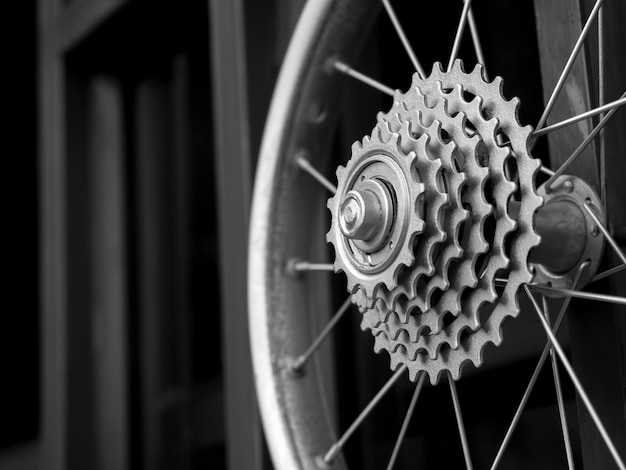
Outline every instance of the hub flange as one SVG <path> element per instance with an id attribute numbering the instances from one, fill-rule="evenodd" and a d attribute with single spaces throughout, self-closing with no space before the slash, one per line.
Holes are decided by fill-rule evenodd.
<path id="1" fill-rule="evenodd" d="M 563 175 L 556 179 L 551 185 L 548 191 L 545 185 L 538 188 L 538 194 L 545 198 L 545 205 L 538 211 L 535 222 L 537 232 L 542 236 L 542 241 L 531 254 L 530 261 L 534 263 L 536 272 L 533 281 L 561 288 L 572 288 L 579 267 L 584 261 L 589 261 L 590 265 L 581 276 L 578 287 L 588 283 L 597 270 L 604 247 L 604 239 L 599 232 L 597 225 L 584 206 L 586 202 L 603 223 L 605 219 L 600 199 L 592 187 L 579 178 L 569 175 Z"/>

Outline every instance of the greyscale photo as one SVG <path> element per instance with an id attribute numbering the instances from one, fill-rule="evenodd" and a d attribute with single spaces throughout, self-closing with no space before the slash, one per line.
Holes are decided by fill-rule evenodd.
<path id="1" fill-rule="evenodd" d="M 9 237 L 8 296 L 0 340 L 0 470 L 626 470 L 626 12 L 625 0 L 25 0 L 10 3 L 7 19 L 8 139 L 6 182 L 11 182 L 5 228 Z"/>

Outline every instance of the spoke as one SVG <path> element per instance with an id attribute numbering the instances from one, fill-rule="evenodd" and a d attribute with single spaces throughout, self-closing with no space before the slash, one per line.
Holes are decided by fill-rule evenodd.
<path id="1" fill-rule="evenodd" d="M 626 256 L 620 248 L 614 239 L 593 211 L 591 207 L 589 202 L 585 202 L 584 206 L 587 211 L 590 215 L 605 238 L 605 239 L 611 246 L 614 250 L 618 257 L 621 259 L 622 263 L 626 264 Z"/>
<path id="2" fill-rule="evenodd" d="M 622 297 L 596 293 L 551 287 L 545 285 L 533 284 L 528 284 L 527 287 L 531 290 L 546 294 L 555 294 L 567 297 L 572 297 L 618 304 L 622 305 L 626 305 L 626 298 Z M 505 286 L 507 282 L 504 279 L 496 278 L 495 283 L 500 286 Z"/>
<path id="3" fill-rule="evenodd" d="M 537 302 L 527 286 L 524 285 L 523 287 L 536 312 L 543 327 L 555 351 L 558 355 L 563 365 L 574 385 L 580 397 L 592 418 L 597 428 L 620 470 L 626 470 L 626 466 L 622 461 L 612 441 L 586 393 L 560 345 L 546 321 Z"/>
<path id="4" fill-rule="evenodd" d="M 458 54 L 459 49 L 464 30 L 466 24 L 469 11 L 471 4 L 471 0 L 464 0 L 464 5 L 458 27 L 456 33 L 451 54 L 447 70 L 450 71 L 455 60 Z"/>
<path id="5" fill-rule="evenodd" d="M 548 356 L 551 348 L 549 340 L 545 346 L 538 362 L 534 370 L 530 380 L 507 431 L 496 456 L 490 470 L 495 470 L 498 466 L 502 458 L 529 398 L 534 388 L 536 382 Z M 556 334 L 560 328 L 571 299 L 569 297 L 564 299 L 563 303 L 556 321 L 553 326 L 553 330 Z M 589 266 L 591 262 L 585 262 L 578 269 L 573 285 L 577 286 L 582 274 Z"/>
<path id="6" fill-rule="evenodd" d="M 541 129 L 545 123 L 550 112 L 555 103 L 559 93 L 571 69 L 587 35 L 591 26 L 591 25 L 597 14 L 599 9 L 603 2 L 603 0 L 597 0 L 580 34 L 561 74 L 544 110 L 544 111 L 535 129 Z"/>
<path id="7" fill-rule="evenodd" d="M 621 264 L 623 265 L 616 266 L 594 276 L 591 282 L 594 282 L 603 279 L 612 275 L 624 269 L 626 269 L 626 264 Z"/>
<path id="8" fill-rule="evenodd" d="M 544 166 L 541 166 L 540 169 L 541 172 L 550 176 L 554 175 L 554 171 L 553 171 L 548 168 Z"/>
<path id="9" fill-rule="evenodd" d="M 304 353 L 295 359 L 291 365 L 291 370 L 294 372 L 300 372 L 304 367 L 310 358 L 329 335 L 340 320 L 348 310 L 351 304 L 351 297 L 349 296 L 346 300 L 309 347 Z"/>
<path id="10" fill-rule="evenodd" d="M 404 47 L 420 78 L 424 78 L 426 76 L 423 69 L 416 56 L 405 34 L 391 5 L 389 0 L 381 0 L 393 25 L 395 29 L 397 34 L 401 41 Z"/>
<path id="11" fill-rule="evenodd" d="M 556 178 L 562 174 L 565 170 L 568 167 L 578 158 L 589 144 L 604 127 L 619 108 L 613 108 L 604 116 L 592 131 L 566 161 L 556 170 L 554 175 L 545 183 L 547 191 L 550 187 L 550 186 Z M 619 99 L 626 97 L 626 92 L 625 91 Z"/>
<path id="12" fill-rule="evenodd" d="M 412 416 L 422 387 L 426 376 L 427 375 L 421 371 L 410 403 L 393 450 L 390 460 L 387 466 L 387 470 L 392 470 L 395 462 Z"/>
<path id="13" fill-rule="evenodd" d="M 452 398 L 459 432 L 462 445 L 465 462 L 467 470 L 472 470 L 472 465 L 468 442 L 459 402 L 458 396 L 455 383 L 451 375 L 448 371 L 448 381 L 450 388 Z"/>
<path id="14" fill-rule="evenodd" d="M 528 285 L 527 287 L 533 290 L 535 290 L 541 293 L 554 294 L 559 294 L 568 297 L 572 297 L 618 304 L 626 305 L 626 298 L 622 297 L 608 295 L 589 292 L 577 291 L 569 289 L 552 288 L 550 287 L 539 285 Z"/>
<path id="15" fill-rule="evenodd" d="M 394 384 L 406 370 L 406 365 L 402 365 L 394 374 L 362 411 L 357 418 L 337 442 L 333 444 L 323 458 L 324 463 L 329 464 L 335 459 L 347 441 L 374 408 Z"/>
<path id="16" fill-rule="evenodd" d="M 315 169 L 305 157 L 299 156 L 297 159 L 297 165 L 308 173 L 325 187 L 332 193 L 336 193 L 337 189 L 335 185 L 334 185 L 323 176 L 320 172 Z"/>
<path id="17" fill-rule="evenodd" d="M 295 259 L 289 261 L 288 265 L 288 269 L 292 272 L 320 271 L 334 271 L 334 265 L 329 263 L 313 263 L 305 261 L 302 261 Z"/>
<path id="18" fill-rule="evenodd" d="M 563 437 L 569 469 L 574 469 L 574 461 L 568 429 L 561 384 L 556 357 L 554 353 L 554 348 L 550 347 L 550 356 L 557 400 L 557 402 L 560 418 Z M 549 315 L 549 311 L 546 297 L 542 295 L 543 310 L 548 323 L 550 322 Z"/>
<path id="19" fill-rule="evenodd" d="M 626 98 L 624 93 L 621 98 L 588 111 L 562 121 L 543 128 L 534 132 L 532 137 L 539 137 L 585 119 L 601 114 L 614 108 L 618 108 L 621 106 L 626 104 Z M 602 140 L 602 131 L 599 136 Z"/>
<path id="20" fill-rule="evenodd" d="M 394 90 L 389 87 L 362 73 L 355 70 L 348 65 L 342 62 L 337 60 L 334 64 L 335 69 L 372 87 L 393 97 L 394 95 Z"/>
<path id="21" fill-rule="evenodd" d="M 605 11 L 603 7 L 599 12 L 598 23 L 598 64 L 599 74 L 598 78 L 599 82 L 598 99 L 600 107 L 605 103 L 605 73 L 604 50 L 604 19 Z M 606 177 L 606 145 L 604 133 L 606 133 L 602 130 L 599 136 L 600 145 L 599 146 L 600 174 L 600 195 L 604 210 L 604 213 L 607 214 L 607 200 Z"/>
<path id="22" fill-rule="evenodd" d="M 473 13 L 471 7 L 468 12 L 468 22 L 473 43 L 478 62 L 483 65 L 483 71 L 486 79 L 488 80 L 488 77 L 485 60 L 483 52 L 479 38 L 477 29 Z"/>

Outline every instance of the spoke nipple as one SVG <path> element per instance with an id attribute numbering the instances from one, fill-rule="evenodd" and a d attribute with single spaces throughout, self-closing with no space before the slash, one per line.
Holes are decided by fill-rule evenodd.
<path id="1" fill-rule="evenodd" d="M 324 469 L 331 465 L 341 450 L 341 448 L 336 442 L 323 457 L 319 456 L 319 461 L 318 465 L 322 464 L 325 465 L 319 468 Z"/>
<path id="2" fill-rule="evenodd" d="M 297 358 L 288 358 L 285 362 L 287 372 L 291 377 L 296 378 L 300 378 L 304 376 L 306 371 L 304 367 L 306 363 L 305 359 L 302 355 Z"/>
<path id="3" fill-rule="evenodd" d="M 315 463 L 318 468 L 324 470 L 329 468 L 329 463 L 325 461 L 324 457 L 319 455 L 315 457 Z"/>
<path id="4" fill-rule="evenodd" d="M 564 186 L 565 190 L 570 193 L 573 192 L 574 188 L 574 185 L 572 181 L 571 180 L 567 180 L 566 182 L 565 180 Z"/>
<path id="5" fill-rule="evenodd" d="M 302 265 L 303 262 L 297 258 L 292 258 L 287 261 L 286 267 L 286 271 L 289 276 L 296 278 L 301 277 Z"/>
<path id="6" fill-rule="evenodd" d="M 592 225 L 589 230 L 591 235 L 594 237 L 597 237 L 599 233 L 599 229 L 598 226 L 594 225 Z"/>

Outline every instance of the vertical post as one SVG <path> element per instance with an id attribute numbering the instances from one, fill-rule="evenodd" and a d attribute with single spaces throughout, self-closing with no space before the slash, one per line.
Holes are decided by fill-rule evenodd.
<path id="1" fill-rule="evenodd" d="M 89 86 L 90 107 L 89 124 L 89 174 L 91 201 L 89 213 L 91 276 L 92 282 L 90 303 L 92 311 L 83 313 L 91 315 L 91 346 L 93 350 L 92 377 L 83 380 L 93 380 L 94 448 L 94 462 L 98 468 L 105 470 L 116 469 L 123 470 L 127 468 L 129 436 L 128 421 L 129 410 L 128 403 L 126 277 L 125 208 L 122 100 L 120 86 L 113 78 L 95 75 Z"/>
<path id="2" fill-rule="evenodd" d="M 253 166 L 250 139 L 246 58 L 244 0 L 209 0 L 210 45 L 213 83 L 213 96 L 216 145 L 216 178 L 219 237 L 223 355 L 227 456 L 228 469 L 263 469 L 262 432 L 257 410 L 248 337 L 247 304 L 245 280 L 247 265 L 246 253 Z"/>
<path id="3" fill-rule="evenodd" d="M 41 257 L 40 282 L 42 290 L 41 298 L 42 360 L 42 401 L 41 410 L 42 462 L 46 462 L 47 468 L 51 470 L 62 470 L 66 468 L 66 393 L 67 373 L 65 361 L 67 345 L 65 331 L 67 304 L 66 235 L 65 230 L 66 210 L 64 189 L 66 185 L 64 168 L 63 97 L 63 72 L 62 61 L 56 52 L 53 18 L 58 16 L 59 2 L 55 0 L 43 0 L 38 3 L 39 44 L 40 142 L 39 176 L 41 187 L 40 197 L 41 231 Z"/>

